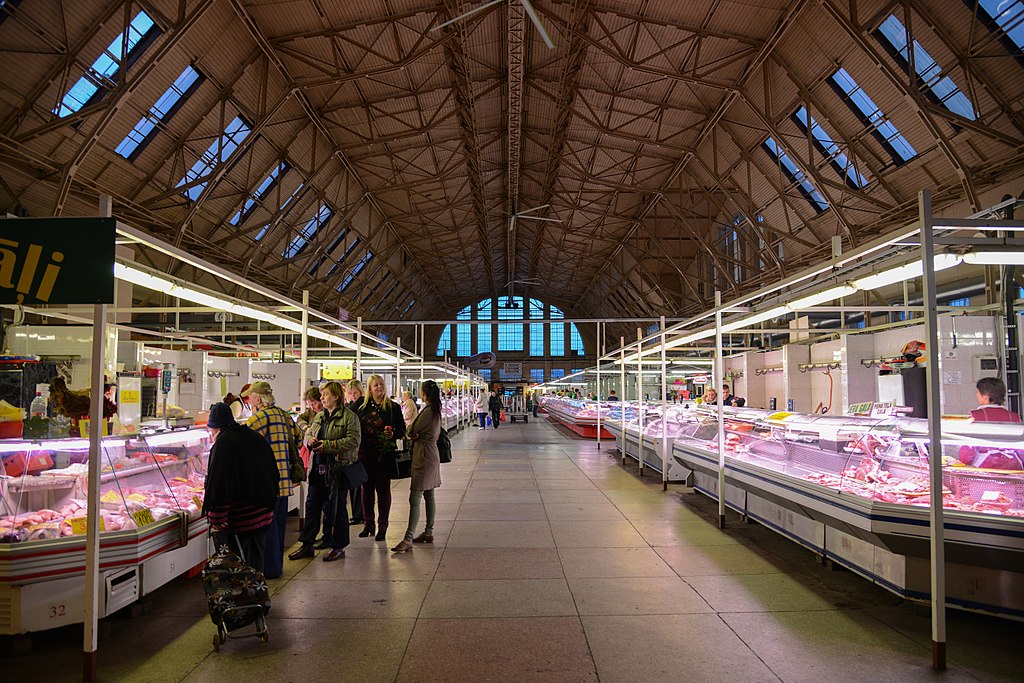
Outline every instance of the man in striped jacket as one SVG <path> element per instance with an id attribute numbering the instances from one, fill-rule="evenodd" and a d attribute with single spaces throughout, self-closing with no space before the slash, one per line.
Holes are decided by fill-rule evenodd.
<path id="1" fill-rule="evenodd" d="M 207 425 L 213 439 L 207 471 L 203 507 L 214 533 L 214 541 L 217 546 L 224 545 L 241 554 L 246 563 L 259 570 L 263 569 L 267 530 L 271 524 L 279 491 L 279 474 L 272 449 L 264 438 L 246 426 L 236 423 L 230 407 L 224 403 L 216 403 L 211 409 Z"/>
<path id="2" fill-rule="evenodd" d="M 248 400 L 254 411 L 247 423 L 249 427 L 262 435 L 269 443 L 274 453 L 279 473 L 279 496 L 275 505 L 273 520 L 268 531 L 265 558 L 264 573 L 269 580 L 282 576 L 288 508 L 288 499 L 294 485 L 299 482 L 291 482 L 289 471 L 289 458 L 292 447 L 297 451 L 303 437 L 300 428 L 288 412 L 277 406 L 270 383 L 258 380 L 241 393 L 241 397 Z"/>

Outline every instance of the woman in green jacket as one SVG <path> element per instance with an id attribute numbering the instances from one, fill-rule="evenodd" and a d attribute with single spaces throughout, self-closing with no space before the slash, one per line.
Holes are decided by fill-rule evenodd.
<path id="1" fill-rule="evenodd" d="M 306 523 L 300 536 L 302 547 L 288 556 L 293 560 L 313 557 L 315 553 L 313 547 L 320 524 L 319 515 L 325 499 L 329 497 L 333 526 L 330 541 L 331 550 L 322 559 L 329 562 L 345 557 L 344 549 L 349 542 L 348 516 L 343 493 L 348 485 L 340 469 L 357 461 L 361 434 L 359 420 L 355 413 L 343 405 L 343 390 L 339 382 L 329 382 L 321 388 L 321 402 L 324 410 L 315 415 L 306 432 L 305 444 L 313 454 L 308 480 L 309 488 L 306 503 Z"/>

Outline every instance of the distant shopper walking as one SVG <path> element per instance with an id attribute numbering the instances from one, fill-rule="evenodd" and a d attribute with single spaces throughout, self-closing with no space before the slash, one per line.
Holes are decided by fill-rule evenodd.
<path id="1" fill-rule="evenodd" d="M 407 432 L 410 427 L 418 414 L 419 409 L 412 397 L 411 391 L 402 391 L 402 404 L 401 406 L 403 419 L 406 425 Z"/>
<path id="2" fill-rule="evenodd" d="M 479 430 L 484 430 L 486 427 L 486 417 L 489 410 L 489 406 L 488 395 L 486 391 L 481 391 L 477 397 L 474 404 L 474 409 L 477 415 L 479 423 Z"/>
<path id="3" fill-rule="evenodd" d="M 492 389 L 489 399 L 488 404 L 491 415 L 494 428 L 497 429 L 499 425 L 501 412 L 503 408 L 502 402 L 498 397 L 496 391 Z"/>
<path id="4" fill-rule="evenodd" d="M 428 379 L 421 387 L 421 397 L 426 404 L 414 422 L 408 438 L 412 441 L 412 473 L 409 500 L 410 504 L 409 519 L 404 539 L 391 550 L 397 553 L 406 552 L 412 549 L 412 543 L 433 543 L 433 531 L 436 515 L 436 503 L 434 490 L 441 486 L 439 450 L 437 444 L 442 426 L 441 415 L 441 402 L 439 390 L 435 382 Z M 425 501 L 426 519 L 424 531 L 418 536 L 414 537 L 419 518 L 421 500 Z"/>

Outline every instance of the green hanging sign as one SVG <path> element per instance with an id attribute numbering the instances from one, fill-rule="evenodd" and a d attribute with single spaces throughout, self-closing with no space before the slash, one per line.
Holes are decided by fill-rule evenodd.
<path id="1" fill-rule="evenodd" d="M 114 262 L 116 218 L 80 218 L 54 218 L 0 219 L 0 304 L 87 304 L 114 303 Z"/>

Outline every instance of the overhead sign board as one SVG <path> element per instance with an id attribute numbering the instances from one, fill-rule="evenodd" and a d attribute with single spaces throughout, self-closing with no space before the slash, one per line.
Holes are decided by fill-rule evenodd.
<path id="1" fill-rule="evenodd" d="M 325 380 L 351 380 L 353 377 L 353 363 L 348 361 L 333 361 L 321 364 L 321 377 Z"/>
<path id="2" fill-rule="evenodd" d="M 114 303 L 114 259 L 116 220 L 112 218 L 32 218 L 28 219 L 0 219 L 0 304 L 85 304 Z"/>

